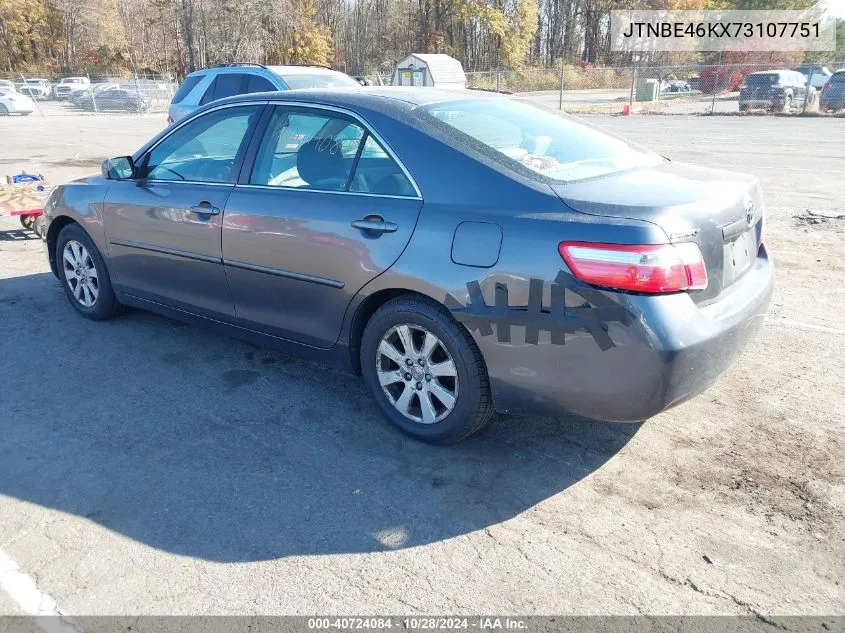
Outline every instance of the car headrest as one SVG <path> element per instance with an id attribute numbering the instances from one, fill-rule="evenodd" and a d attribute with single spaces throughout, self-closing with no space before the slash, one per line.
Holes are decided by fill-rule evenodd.
<path id="1" fill-rule="evenodd" d="M 322 138 L 309 141 L 300 147 L 297 153 L 297 170 L 300 178 L 310 185 L 330 179 L 345 179 L 347 174 L 343 162 L 340 143 L 330 138 Z"/>

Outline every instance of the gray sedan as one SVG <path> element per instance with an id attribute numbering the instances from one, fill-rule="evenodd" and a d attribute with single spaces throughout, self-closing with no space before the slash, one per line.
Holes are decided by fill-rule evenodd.
<path id="1" fill-rule="evenodd" d="M 573 413 L 598 420 L 641 421 L 702 391 L 716 379 L 758 329 L 772 296 L 773 270 L 763 239 L 763 202 L 757 180 L 747 175 L 676 164 L 572 120 L 508 98 L 469 91 L 373 88 L 250 94 L 215 102 L 163 131 L 133 155 L 104 161 L 102 174 L 57 187 L 46 204 L 46 243 L 50 264 L 75 310 L 92 320 L 113 317 L 126 305 L 217 328 L 232 335 L 360 372 L 380 409 L 401 431 L 433 444 L 459 441 L 484 426 L 494 413 Z"/>

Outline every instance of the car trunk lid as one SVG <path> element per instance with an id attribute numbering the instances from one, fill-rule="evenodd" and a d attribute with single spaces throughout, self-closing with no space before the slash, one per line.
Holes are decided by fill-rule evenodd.
<path id="1" fill-rule="evenodd" d="M 658 166 L 629 170 L 591 179 L 553 185 L 554 191 L 568 207 L 579 212 L 592 215 L 643 220 L 658 225 L 666 233 L 668 242 L 694 241 L 698 245 L 706 264 L 709 283 L 705 290 L 690 292 L 693 299 L 699 303 L 711 301 L 746 272 L 756 257 L 762 238 L 763 203 L 758 182 L 753 176 L 668 162 Z"/>

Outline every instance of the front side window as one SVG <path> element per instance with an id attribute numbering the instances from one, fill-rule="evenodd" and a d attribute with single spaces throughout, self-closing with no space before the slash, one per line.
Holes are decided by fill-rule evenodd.
<path id="1" fill-rule="evenodd" d="M 154 180 L 230 183 L 235 161 L 248 130 L 258 116 L 263 106 L 253 105 L 219 109 L 201 116 L 180 127 L 150 151 L 142 162 L 141 172 L 145 178 Z"/>
<path id="2" fill-rule="evenodd" d="M 250 180 L 251 184 L 335 191 L 345 190 L 365 130 L 356 123 L 339 115 L 287 110 L 283 108 L 276 108 L 261 143 Z"/>
<path id="3" fill-rule="evenodd" d="M 465 152 L 466 147 L 453 132 L 458 131 L 480 151 L 492 159 L 530 175 L 537 175 L 556 181 L 573 181 L 639 167 L 656 165 L 664 161 L 658 155 L 634 147 L 628 143 L 565 117 L 515 100 L 487 99 L 438 103 L 416 109 L 436 127 L 440 124 L 447 126 L 447 142 Z"/>

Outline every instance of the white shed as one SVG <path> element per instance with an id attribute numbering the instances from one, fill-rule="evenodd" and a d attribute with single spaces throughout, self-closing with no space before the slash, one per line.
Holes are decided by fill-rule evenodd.
<path id="1" fill-rule="evenodd" d="M 412 54 L 398 63 L 391 82 L 395 86 L 417 86 L 466 88 L 466 76 L 460 61 L 446 54 Z"/>

